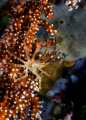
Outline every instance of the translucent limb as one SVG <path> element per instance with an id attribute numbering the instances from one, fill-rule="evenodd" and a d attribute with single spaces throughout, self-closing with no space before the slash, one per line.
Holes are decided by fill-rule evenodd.
<path id="1" fill-rule="evenodd" d="M 46 55 L 49 51 L 49 48 L 46 48 L 46 49 L 43 55 L 42 56 L 43 61 Z"/>
<path id="2" fill-rule="evenodd" d="M 33 72 L 36 76 L 36 80 L 40 81 L 39 82 L 39 89 L 41 89 L 41 78 L 37 72 L 38 71 L 33 71 Z"/>
<path id="3" fill-rule="evenodd" d="M 40 71 L 42 72 L 49 77 L 50 75 L 48 73 L 41 69 Z"/>
<path id="4" fill-rule="evenodd" d="M 28 54 L 28 50 L 26 44 L 26 40 L 31 29 L 33 25 L 31 22 L 31 25 L 28 31 L 23 43 L 24 43 L 24 48 L 26 55 L 28 61 L 30 59 Z"/>
<path id="5" fill-rule="evenodd" d="M 25 63 L 25 61 L 15 55 L 11 53 L 12 56 L 17 59 L 23 63 Z"/>
<path id="6" fill-rule="evenodd" d="M 24 67 L 24 65 L 11 63 L 8 63 L 8 64 L 13 66 L 16 67 Z"/>
<path id="7" fill-rule="evenodd" d="M 36 58 L 35 57 L 39 51 L 35 50 L 34 54 L 32 55 L 32 59 Z"/>
<path id="8" fill-rule="evenodd" d="M 41 48 L 38 40 L 40 40 L 36 38 L 36 49 L 33 55 L 32 56 L 33 60 L 37 54 L 40 50 Z"/>
<path id="9" fill-rule="evenodd" d="M 28 61 L 30 59 L 28 53 L 28 48 L 27 50 L 25 39 L 24 42 L 24 48 L 26 55 Z"/>
<path id="10" fill-rule="evenodd" d="M 28 76 L 28 69 L 26 67 L 25 74 L 25 75 L 21 77 L 16 79 L 16 78 L 15 74 L 13 77 L 15 83 L 16 82 L 22 79 L 23 79 Z"/>

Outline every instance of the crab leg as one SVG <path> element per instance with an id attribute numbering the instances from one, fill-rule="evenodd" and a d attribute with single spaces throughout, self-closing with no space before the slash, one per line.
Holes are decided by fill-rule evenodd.
<path id="1" fill-rule="evenodd" d="M 37 72 L 38 71 L 33 71 L 33 72 L 36 76 L 36 80 L 40 81 L 39 82 L 39 89 L 41 89 L 41 78 Z"/>
<path id="2" fill-rule="evenodd" d="M 25 63 L 25 61 L 15 55 L 11 53 L 12 56 L 17 59 L 23 63 Z"/>
<path id="3" fill-rule="evenodd" d="M 17 77 L 15 75 L 13 76 L 14 82 L 16 82 L 22 79 L 23 79 L 28 76 L 28 69 L 26 67 L 25 74 L 25 75 L 20 78 L 16 78 L 18 79 L 14 78 Z"/>
<path id="4" fill-rule="evenodd" d="M 46 49 L 43 55 L 42 54 L 42 59 L 44 59 L 49 50 L 49 48 L 46 48 Z"/>
<path id="5" fill-rule="evenodd" d="M 24 48 L 26 55 L 28 61 L 30 59 L 28 54 L 28 50 L 26 44 L 26 40 L 31 29 L 33 25 L 31 22 L 31 25 L 28 31 L 23 43 L 24 43 Z"/>
<path id="6" fill-rule="evenodd" d="M 24 67 L 24 65 L 11 63 L 8 63 L 8 64 L 13 66 L 16 67 Z"/>
<path id="7" fill-rule="evenodd" d="M 50 75 L 48 73 L 41 69 L 41 71 L 39 68 L 39 70 L 49 77 Z"/>

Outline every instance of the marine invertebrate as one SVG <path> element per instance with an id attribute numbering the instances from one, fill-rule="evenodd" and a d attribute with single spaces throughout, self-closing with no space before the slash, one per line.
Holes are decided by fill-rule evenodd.
<path id="1" fill-rule="evenodd" d="M 82 1 L 80 0 L 66 0 L 65 3 L 66 1 L 66 5 L 68 5 L 68 9 L 69 11 L 73 10 L 73 6 L 76 10 L 78 7 L 77 3 Z"/>
<path id="2" fill-rule="evenodd" d="M 31 79 L 31 77 L 29 78 L 28 76 L 28 79 L 25 85 L 23 85 L 16 83 L 9 83 L 5 81 L 5 76 L 2 78 L 3 82 L 0 81 L 1 82 L 0 87 L 0 96 L 2 96 L 1 100 L 0 101 L 0 118 L 1 120 L 5 120 L 5 119 L 7 120 L 15 118 L 18 113 L 18 116 L 20 119 L 28 117 L 28 118 L 30 117 L 32 119 L 36 118 L 36 114 L 38 114 L 38 110 L 40 105 L 39 104 L 39 99 L 33 92 L 35 88 L 35 90 L 37 89 L 34 83 Z M 27 116 L 26 117 L 24 112 L 28 106 L 30 106 L 31 104 L 31 110 L 29 111 L 29 115 Z M 3 96 L 4 94 L 4 98 Z M 7 91 L 4 91 L 5 90 Z"/>
<path id="3" fill-rule="evenodd" d="M 40 87 L 41 85 L 41 77 L 38 72 L 40 71 L 48 76 L 49 76 L 42 68 L 46 67 L 45 66 L 50 64 L 52 60 L 53 62 L 53 60 L 55 61 L 59 59 L 60 59 L 59 53 L 60 53 L 60 51 L 58 52 L 57 53 L 56 48 L 55 46 L 57 42 L 56 38 L 54 39 L 49 40 L 45 41 L 45 44 L 44 41 L 42 40 L 36 39 L 36 49 L 34 53 L 33 53 L 31 58 L 29 57 L 28 50 L 26 45 L 26 41 L 27 37 L 25 37 L 25 39 L 23 43 L 24 45 L 24 49 L 26 57 L 26 60 L 24 60 L 18 57 L 14 54 L 11 53 L 12 56 L 24 64 L 22 65 L 23 64 L 19 64 L 9 63 L 8 61 L 8 64 L 13 66 L 17 68 L 21 67 L 26 69 L 24 70 L 25 74 L 25 75 L 21 77 L 17 78 L 16 79 L 17 75 L 15 72 L 15 74 L 12 72 L 9 74 L 12 78 L 13 75 L 14 82 L 16 82 L 27 77 L 28 75 L 28 70 L 33 73 L 36 77 L 36 80 L 39 80 L 39 88 L 42 88 Z M 40 56 L 39 54 L 40 58 L 36 60 L 35 57 L 40 50 L 43 46 L 45 46 L 47 47 L 45 53 L 42 55 Z M 53 52 L 48 54 L 49 50 L 49 49 L 52 44 L 54 44 L 54 50 Z M 30 29 L 29 30 L 30 32 L 30 30 L 31 29 L 33 25 L 31 23 L 31 25 Z M 16 71 L 15 70 L 13 67 L 12 70 L 12 71 Z M 18 68 L 17 71 L 18 73 Z M 29 33 L 28 31 L 28 35 Z M 44 45 L 42 44 L 44 43 Z"/>
<path id="4" fill-rule="evenodd" d="M 2 53 L 0 56 L 0 66 L 2 71 L 0 79 L 0 119 L 3 120 L 9 120 L 14 119 L 17 114 L 19 119 L 23 119 L 24 118 L 34 120 L 38 119 L 41 120 L 39 108 L 40 106 L 39 97 L 33 92 L 38 91 L 40 87 L 41 89 L 41 81 L 42 73 L 49 75 L 41 68 L 43 68 L 47 65 L 48 65 L 52 62 L 57 61 L 63 58 L 58 55 L 62 52 L 56 50 L 56 44 L 58 41 L 56 37 L 45 41 L 39 39 L 34 37 L 35 33 L 39 30 L 37 26 L 41 25 L 52 35 L 54 35 L 56 31 L 53 27 L 54 26 L 45 21 L 40 18 L 40 14 L 42 11 L 49 20 L 53 17 L 52 8 L 50 4 L 49 5 L 48 0 L 28 0 L 27 2 L 23 3 L 19 1 L 15 2 L 16 3 L 11 2 L 12 6 L 13 4 L 11 12 L 12 17 L 10 19 L 10 24 L 7 28 L 4 33 L 1 37 L 0 48 L 0 52 Z M 42 56 L 39 53 L 40 49 L 41 49 L 46 46 L 47 47 L 45 51 Z M 29 114 L 25 116 L 25 111 L 28 106 L 30 107 Z M 54 45 L 54 51 L 50 52 L 49 51 L 49 47 L 50 49 L 51 45 Z"/>

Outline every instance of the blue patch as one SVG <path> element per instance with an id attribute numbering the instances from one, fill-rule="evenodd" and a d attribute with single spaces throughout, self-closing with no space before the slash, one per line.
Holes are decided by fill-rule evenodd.
<path id="1" fill-rule="evenodd" d="M 64 78 L 60 78 L 60 79 L 56 81 L 54 85 L 54 89 L 65 90 L 66 88 L 66 84 L 68 81 L 68 80 Z"/>
<path id="2" fill-rule="evenodd" d="M 76 75 L 71 75 L 71 79 L 73 83 L 77 83 L 78 81 L 78 76 Z"/>

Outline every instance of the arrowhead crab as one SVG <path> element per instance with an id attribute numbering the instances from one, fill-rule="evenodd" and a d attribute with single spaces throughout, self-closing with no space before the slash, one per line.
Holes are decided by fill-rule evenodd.
<path id="1" fill-rule="evenodd" d="M 24 68 L 25 68 L 24 71 L 24 75 L 18 78 L 16 73 L 13 75 L 12 74 L 11 72 L 10 76 L 13 76 L 13 77 L 14 81 L 15 82 L 16 82 L 27 77 L 28 77 L 28 71 L 32 72 L 36 77 L 36 79 L 34 80 L 39 81 L 39 90 L 41 87 L 41 74 L 40 76 L 39 71 L 47 75 L 48 76 L 50 75 L 44 71 L 43 68 L 48 65 L 52 62 L 57 60 L 60 59 L 60 55 L 59 57 L 60 51 L 58 53 L 56 50 L 56 44 L 57 42 L 56 37 L 51 39 L 46 40 L 46 41 L 35 38 L 36 43 L 35 41 L 36 47 L 35 51 L 30 59 L 30 56 L 29 58 L 28 49 L 26 43 L 27 34 L 25 38 L 23 41 L 24 49 L 26 56 L 26 60 L 24 60 L 21 58 L 20 58 L 14 54 L 12 52 L 11 54 L 14 58 L 18 60 L 22 63 L 24 64 L 18 64 L 10 63 L 8 64 L 17 68 L 19 67 Z M 45 46 L 47 47 L 43 55 L 42 55 L 37 59 L 35 59 L 35 58 L 42 47 L 46 47 Z M 53 50 L 50 54 L 49 52 L 49 49 L 51 45 L 54 45 L 54 52 Z M 14 71 L 14 68 L 11 70 Z M 28 30 L 28 32 L 27 35 L 29 32 Z M 31 26 L 32 28 L 32 25 Z"/>

